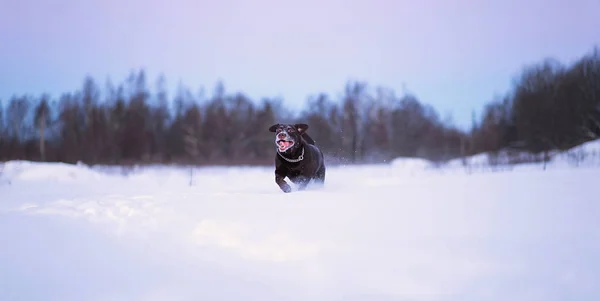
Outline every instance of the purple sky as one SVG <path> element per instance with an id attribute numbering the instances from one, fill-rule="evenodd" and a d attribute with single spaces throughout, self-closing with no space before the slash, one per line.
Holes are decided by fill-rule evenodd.
<path id="1" fill-rule="evenodd" d="M 202 85 L 209 93 L 218 79 L 223 79 L 227 90 L 242 90 L 252 97 L 283 96 L 291 109 L 303 106 L 307 95 L 323 91 L 335 95 L 341 92 L 347 79 L 360 79 L 374 85 L 382 85 L 402 93 L 402 82 L 425 103 L 433 105 L 442 116 L 451 113 L 458 125 L 469 125 L 472 111 L 479 110 L 497 94 L 505 93 L 522 66 L 551 56 L 567 63 L 578 58 L 600 42 L 600 0 L 533 0 L 527 1 L 505 0 L 490 1 L 380 0 L 312 0 L 294 1 L 272 0 L 221 1 L 187 0 L 160 1 L 148 0 L 0 0 L 0 99 L 6 100 L 13 94 L 48 92 L 55 96 L 80 87 L 84 76 L 88 74 L 99 80 L 102 88 L 108 76 L 115 82 L 121 82 L 132 69 L 144 67 L 153 83 L 160 71 L 165 74 L 172 92 L 180 79 L 196 93 Z"/>

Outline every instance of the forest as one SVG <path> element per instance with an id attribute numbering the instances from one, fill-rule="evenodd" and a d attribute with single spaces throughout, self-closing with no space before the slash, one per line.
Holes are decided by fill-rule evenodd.
<path id="1" fill-rule="evenodd" d="M 170 97 L 166 88 L 167 78 L 148 79 L 144 70 L 135 70 L 121 83 L 99 83 L 92 77 L 83 77 L 81 88 L 58 95 L 16 95 L 0 101 L 0 161 L 21 160 L 111 165 L 151 164 L 236 165 L 273 164 L 275 148 L 272 135 L 266 128 L 277 122 L 310 124 L 309 133 L 323 151 L 331 164 L 352 164 L 385 162 L 398 157 L 415 157 L 440 162 L 486 152 L 514 151 L 538 154 L 556 150 L 563 150 L 600 137 L 600 50 L 596 47 L 569 65 L 550 58 L 522 67 L 510 90 L 501 97 L 488 100 L 481 115 L 473 118 L 471 129 L 462 130 L 441 118 L 434 108 L 420 101 L 416 96 L 406 93 L 399 95 L 393 90 L 363 82 L 348 82 L 342 89 L 340 98 L 322 93 L 308 94 L 303 111 L 293 112 L 285 107 L 285 99 L 277 98 L 250 99 L 242 92 L 228 92 L 222 83 L 217 84 L 209 97 L 182 84 Z"/>

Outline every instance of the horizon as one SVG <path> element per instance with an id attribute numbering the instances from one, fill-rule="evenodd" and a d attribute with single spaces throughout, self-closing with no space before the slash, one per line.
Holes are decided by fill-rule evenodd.
<path id="1" fill-rule="evenodd" d="M 80 88 L 86 75 L 92 77 L 103 91 L 107 79 L 116 84 L 123 82 L 132 70 L 144 69 L 151 91 L 160 73 L 166 77 L 168 95 L 171 101 L 180 82 L 196 95 L 202 87 L 209 96 L 217 82 L 222 81 L 227 92 L 238 91 L 256 101 L 269 97 L 281 98 L 285 107 L 295 111 L 303 109 L 309 96 L 324 92 L 336 101 L 348 80 L 364 81 L 371 87 L 386 87 L 401 96 L 404 87 L 424 104 L 431 105 L 443 120 L 451 114 L 453 124 L 462 129 L 470 128 L 473 113 L 479 116 L 485 105 L 510 91 L 513 81 L 525 66 L 538 63 L 549 57 L 567 65 L 585 55 L 600 43 L 600 36 L 595 29 L 600 27 L 600 1 L 583 0 L 566 4 L 559 1 L 532 1 L 524 5 L 515 1 L 496 3 L 475 3 L 465 0 L 453 4 L 430 0 L 417 3 L 402 1 L 345 1 L 286 3 L 264 0 L 250 3 L 231 1 L 214 3 L 179 0 L 175 2 L 145 2 L 89 1 L 84 4 L 68 0 L 56 4 L 35 0 L 1 3 L 0 38 L 9 46 L 0 50 L 0 69 L 9 71 L 0 75 L 0 99 L 5 103 L 14 95 L 40 95 L 46 92 L 54 98 Z"/>

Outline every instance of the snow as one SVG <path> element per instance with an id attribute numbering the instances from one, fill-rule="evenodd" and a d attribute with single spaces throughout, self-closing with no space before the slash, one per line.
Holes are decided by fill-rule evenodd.
<path id="1" fill-rule="evenodd" d="M 522 152 L 515 152 L 501 151 L 495 154 L 478 154 L 464 158 L 455 159 L 442 163 L 435 163 L 423 159 L 413 158 L 397 158 L 390 163 L 393 166 L 401 168 L 404 172 L 412 175 L 419 174 L 425 171 L 435 170 L 437 172 L 479 172 L 521 170 L 534 170 L 548 168 L 559 169 L 576 167 L 589 168 L 596 168 L 600 167 L 600 139 L 585 143 L 563 152 L 554 151 L 549 153 L 550 161 L 543 164 L 544 153 L 534 154 Z"/>
<path id="2" fill-rule="evenodd" d="M 597 259 L 600 252 L 600 204 L 596 187 L 600 172 L 597 162 L 598 141 L 573 150 L 586 153 L 578 166 L 571 164 L 566 154 L 556 154 L 546 170 L 536 163 L 488 172 L 450 165 L 436 169 L 423 160 L 398 159 L 388 165 L 329 167 L 325 189 L 283 194 L 275 184 L 272 167 L 195 168 L 191 187 L 189 169 L 161 166 L 134 169 L 126 173 L 104 167 L 18 161 L 6 162 L 0 171 L 0 300 L 79 300 L 102 301 L 141 300 L 461 300 L 599 300 L 600 263 Z"/>

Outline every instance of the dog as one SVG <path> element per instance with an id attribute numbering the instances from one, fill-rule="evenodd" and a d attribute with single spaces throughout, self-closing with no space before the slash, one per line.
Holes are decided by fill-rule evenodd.
<path id="1" fill-rule="evenodd" d="M 315 142 L 306 132 L 309 127 L 307 124 L 281 124 L 277 123 L 269 127 L 269 131 L 275 133 L 275 144 L 277 149 L 275 159 L 275 182 L 284 193 L 290 193 L 292 190 L 289 184 L 284 180 L 287 176 L 292 183 L 298 185 L 298 191 L 305 190 L 311 179 L 318 185 L 324 185 L 325 180 L 326 170 L 323 153 L 318 147 Z"/>

